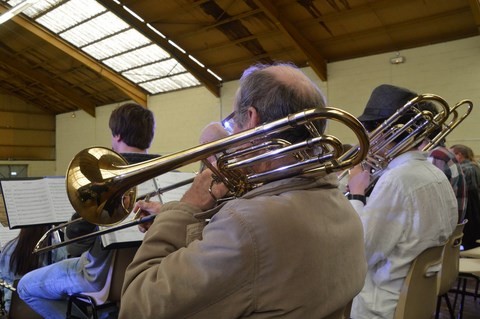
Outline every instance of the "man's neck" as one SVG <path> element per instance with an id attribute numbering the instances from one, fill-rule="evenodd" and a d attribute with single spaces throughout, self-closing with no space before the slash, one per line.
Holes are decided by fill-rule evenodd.
<path id="1" fill-rule="evenodd" d="M 115 151 L 119 153 L 147 153 L 147 150 L 145 149 L 141 149 L 134 147 L 129 146 L 125 144 L 118 146 Z"/>

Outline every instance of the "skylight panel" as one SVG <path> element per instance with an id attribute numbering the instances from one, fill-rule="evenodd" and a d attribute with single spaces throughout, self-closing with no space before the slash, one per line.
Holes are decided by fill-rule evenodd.
<path id="1" fill-rule="evenodd" d="M 122 73 L 126 77 L 136 83 L 149 81 L 154 79 L 168 76 L 184 72 L 186 71 L 184 67 L 175 60 L 173 58 L 153 64 L 138 68 Z"/>
<path id="2" fill-rule="evenodd" d="M 103 6 L 99 5 L 95 0 L 71 0 L 40 17 L 36 21 L 56 33 L 58 33 L 64 30 L 106 10 Z"/>
<path id="3" fill-rule="evenodd" d="M 30 17 L 30 18 L 34 18 L 43 12 L 50 9 L 51 8 L 57 6 L 57 4 L 61 2 L 63 0 L 43 0 L 41 1 L 36 1 L 33 5 L 22 12 L 24 14 Z M 14 0 L 6 2 L 13 7 L 17 5 L 19 3 L 25 1 L 23 0 Z"/>
<path id="4" fill-rule="evenodd" d="M 184 88 L 196 86 L 200 85 L 197 79 L 187 72 L 186 74 L 182 74 L 166 78 L 160 79 L 140 84 L 138 84 L 146 90 L 154 94 L 176 90 Z"/>
<path id="5" fill-rule="evenodd" d="M 131 29 L 122 33 L 92 44 L 83 48 L 84 51 L 99 60 L 102 60 L 112 56 L 118 54 L 131 50 L 146 44 L 151 43 L 151 41 L 147 38 L 134 29 Z"/>
<path id="6" fill-rule="evenodd" d="M 118 72 L 148 64 L 157 61 L 166 59 L 170 57 L 168 53 L 153 43 L 152 45 L 129 52 L 123 54 L 103 61 L 104 63 L 109 66 L 113 69 Z"/>
<path id="7" fill-rule="evenodd" d="M 106 12 L 106 13 L 64 32 L 60 33 L 60 36 L 75 45 L 79 47 L 85 46 L 91 43 L 125 29 L 129 28 L 130 26 L 110 12 Z"/>

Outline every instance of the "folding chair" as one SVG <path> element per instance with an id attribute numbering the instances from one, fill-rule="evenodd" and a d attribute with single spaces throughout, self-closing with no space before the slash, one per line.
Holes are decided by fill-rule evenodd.
<path id="1" fill-rule="evenodd" d="M 464 220 L 462 223 L 458 224 L 449 239 L 444 250 L 442 260 L 442 266 L 439 278 L 439 288 L 437 300 L 437 305 L 435 318 L 438 319 L 440 314 L 440 309 L 442 300 L 442 296 L 445 299 L 451 319 L 454 319 L 454 309 L 451 304 L 448 295 L 448 293 L 458 276 L 459 270 L 459 262 L 460 248 L 462 240 L 464 227 L 468 220 Z"/>
<path id="2" fill-rule="evenodd" d="M 86 315 L 94 319 L 98 319 L 99 312 L 109 310 L 118 311 L 121 295 L 121 291 L 124 279 L 125 272 L 128 265 L 132 260 L 138 248 L 139 247 L 134 247 L 130 248 L 116 249 L 107 278 L 109 278 L 101 291 L 97 292 L 93 292 L 74 294 L 69 297 L 66 318 L 69 319 L 82 319 L 73 313 L 74 305 L 79 309 L 83 309 Z"/>
<path id="3" fill-rule="evenodd" d="M 442 254 L 446 244 L 429 248 L 420 253 L 413 262 L 406 277 L 402 287 L 398 303 L 394 315 L 394 319 L 430 319 L 435 310 L 438 288 L 438 279 L 440 267 L 442 260 Z"/>

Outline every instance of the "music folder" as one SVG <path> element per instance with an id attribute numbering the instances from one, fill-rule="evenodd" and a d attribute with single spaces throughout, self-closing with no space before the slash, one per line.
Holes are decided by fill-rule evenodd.
<path id="1" fill-rule="evenodd" d="M 179 172 L 167 172 L 167 173 L 160 175 L 137 186 L 137 197 L 141 197 L 144 195 L 160 190 L 160 193 L 155 196 L 149 197 L 149 201 L 159 201 L 163 203 L 176 200 L 179 200 L 190 186 L 190 184 L 188 184 L 175 188 L 163 193 L 161 190 L 177 184 L 180 182 L 187 181 L 195 176 L 195 173 Z M 125 228 L 101 235 L 102 244 L 104 248 L 113 249 L 139 246 L 143 240 L 145 234 L 140 232 L 135 224 L 134 226 Z M 130 213 L 128 217 L 120 223 L 113 226 L 105 227 L 98 227 L 102 230 L 112 227 L 118 227 L 123 224 L 131 223 L 134 217 L 134 213 Z"/>
<path id="2" fill-rule="evenodd" d="M 65 177 L 57 176 L 52 177 L 17 179 L 6 179 L 0 180 L 0 184 L 3 196 L 8 223 L 10 229 L 19 228 L 27 226 L 47 224 L 56 224 L 68 221 L 74 213 L 74 209 L 70 203 L 67 194 L 65 181 Z"/>

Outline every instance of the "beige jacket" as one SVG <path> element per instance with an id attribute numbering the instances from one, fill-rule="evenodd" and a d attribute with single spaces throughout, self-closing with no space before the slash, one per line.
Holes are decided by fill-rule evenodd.
<path id="1" fill-rule="evenodd" d="M 198 234 L 199 218 L 207 216 L 184 203 L 174 202 L 165 204 L 149 230 L 133 261 L 126 272 L 119 318 L 229 318 L 321 318 L 350 301 L 362 289 L 366 271 L 362 225 L 358 216 L 343 194 L 337 189 L 337 177 L 333 174 L 319 179 L 295 178 L 269 183 L 250 192 L 242 198 L 231 201 L 213 211 L 213 217 L 203 230 L 202 239 L 188 242 Z"/>

